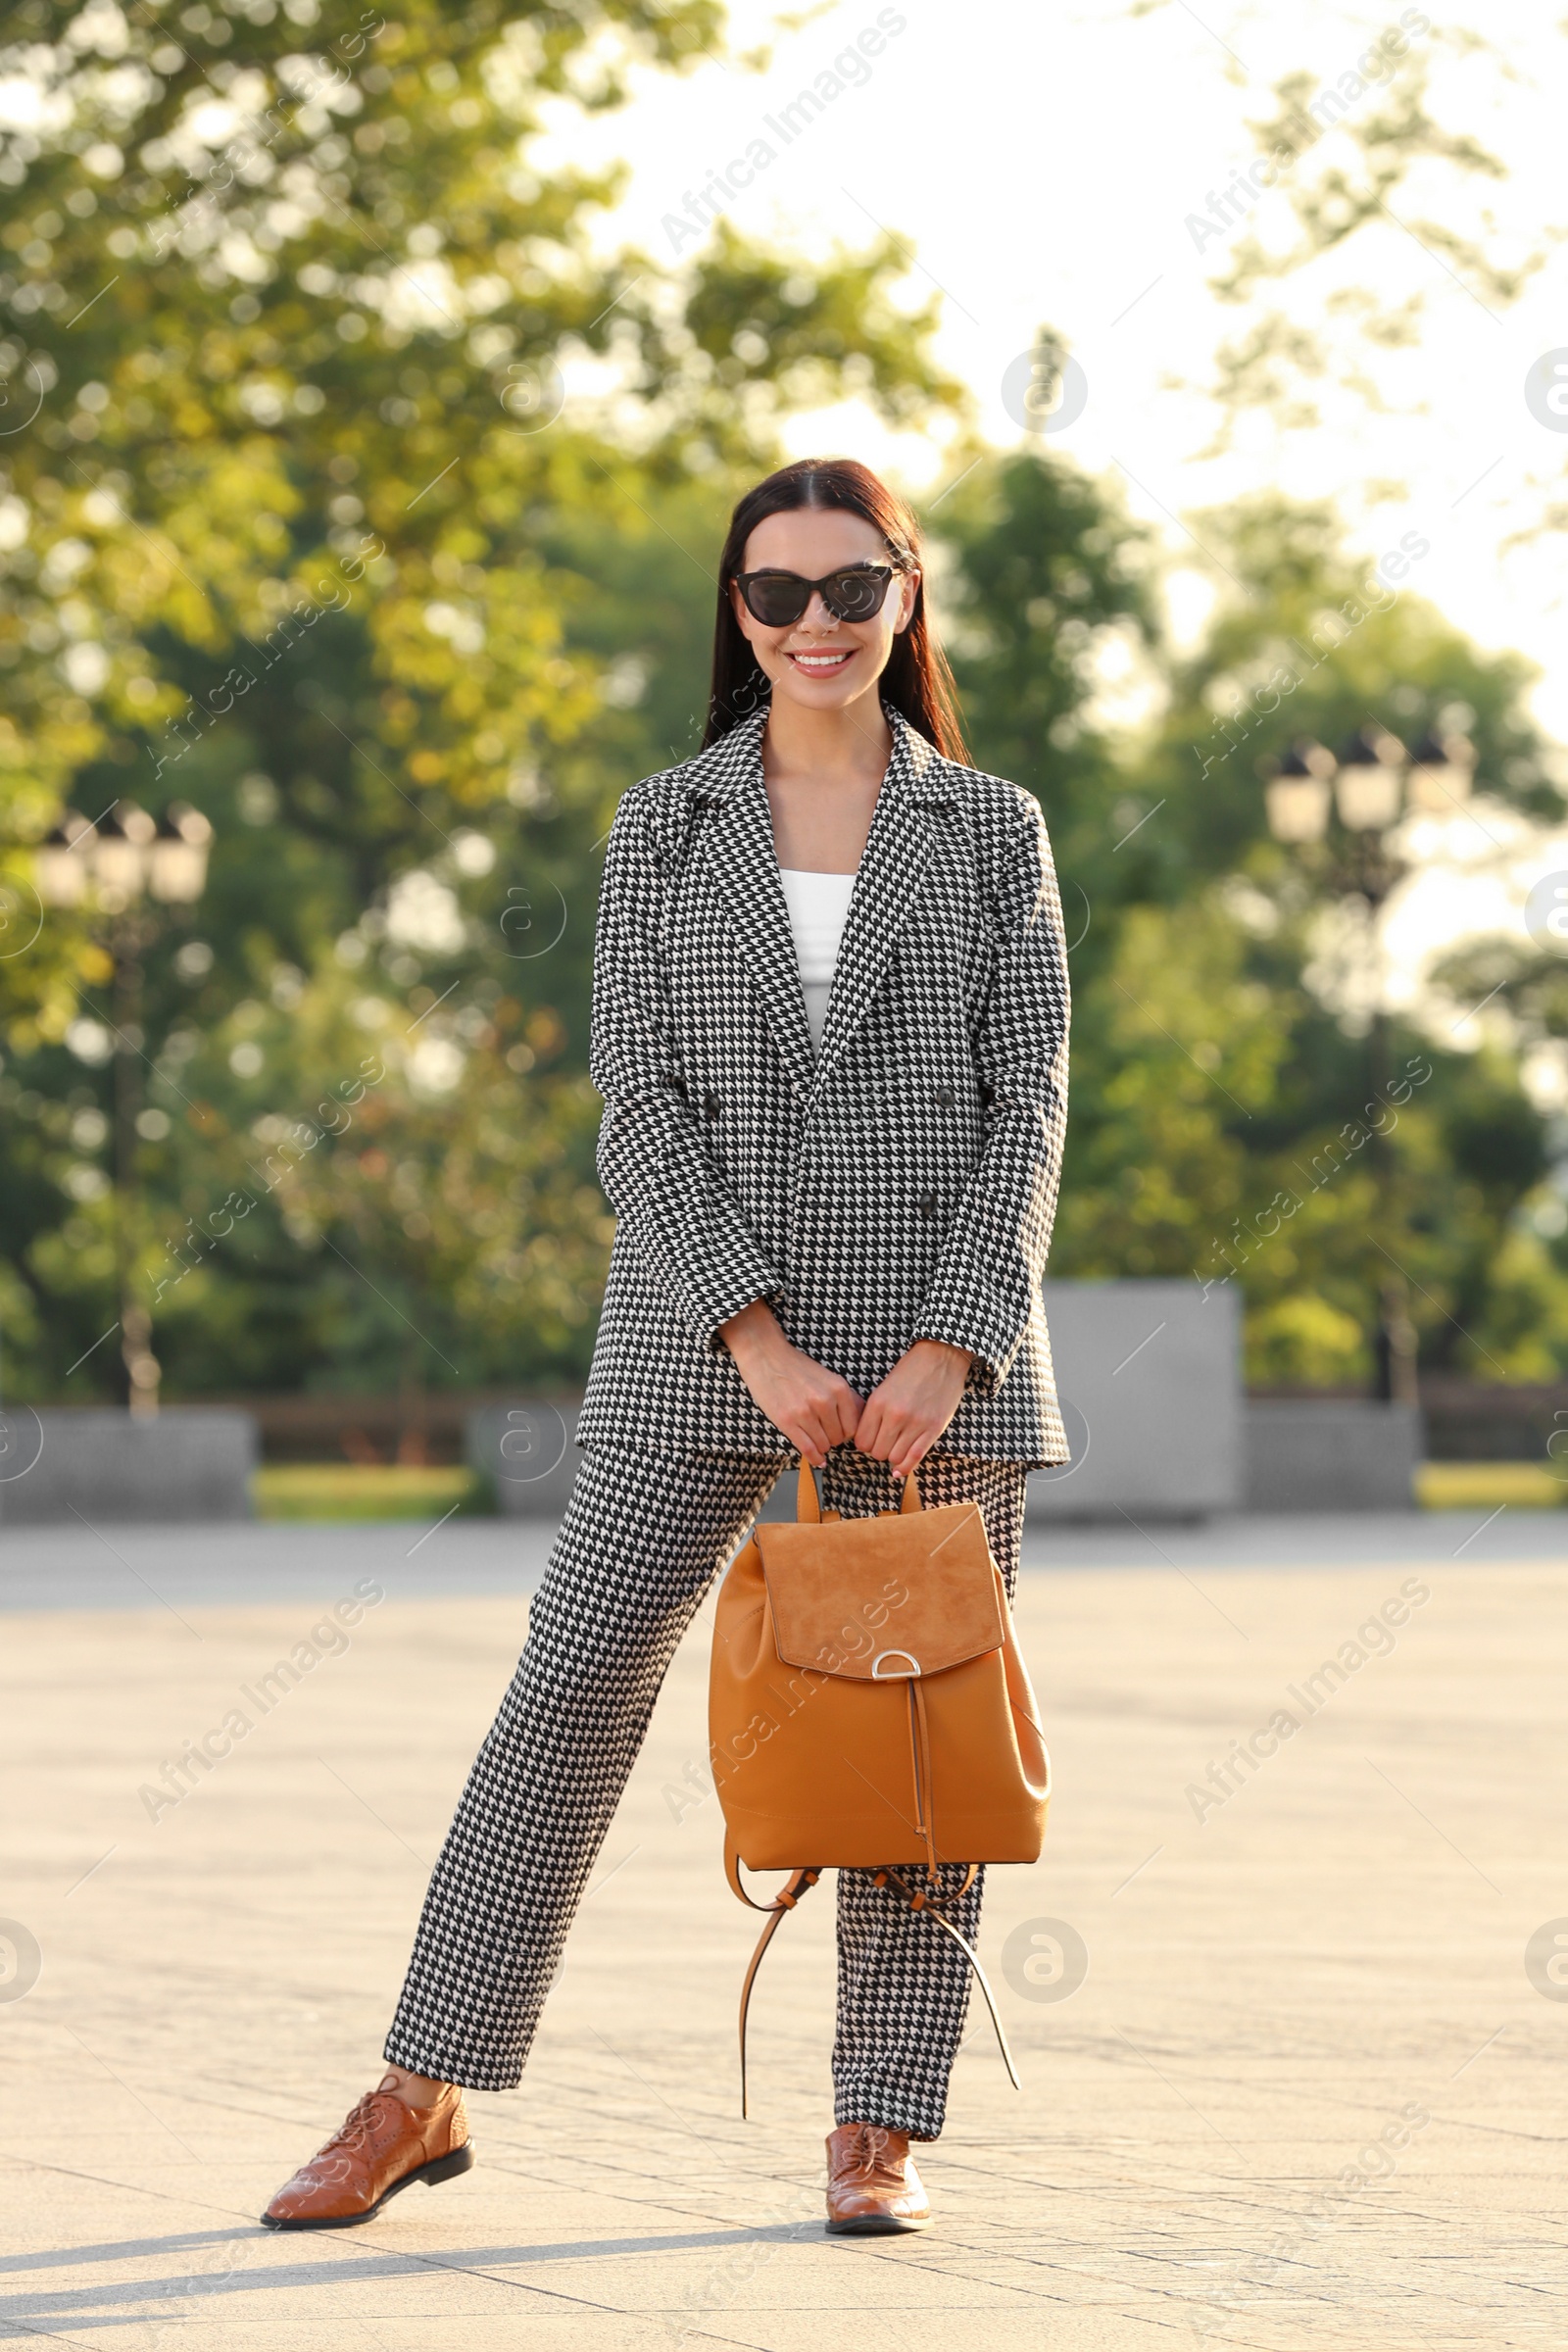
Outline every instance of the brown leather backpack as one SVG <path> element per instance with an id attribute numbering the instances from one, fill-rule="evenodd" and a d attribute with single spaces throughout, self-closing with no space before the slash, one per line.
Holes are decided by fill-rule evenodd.
<path id="1" fill-rule="evenodd" d="M 778 1923 L 827 1867 L 868 1868 L 960 1944 L 982 1987 L 1013 2083 L 1018 2082 L 984 1970 L 938 1899 L 938 1864 L 966 1865 L 965 1889 L 981 1862 L 1033 1862 L 1041 1854 L 1049 1796 L 1049 1763 L 1035 1700 L 977 1502 L 923 1509 L 915 1475 L 906 1480 L 901 1511 L 847 1519 L 820 1511 L 810 1465 L 800 1465 L 797 1523 L 758 1525 L 726 1574 L 717 1601 L 710 1686 L 710 1755 L 725 1821 L 725 1871 L 739 1899 L 770 1914 L 744 1982 L 740 2013 L 742 2112 L 746 2114 L 746 2025 L 752 1982 Z M 740 1866 L 792 1873 L 770 1904 L 754 1904 L 740 1877 Z"/>

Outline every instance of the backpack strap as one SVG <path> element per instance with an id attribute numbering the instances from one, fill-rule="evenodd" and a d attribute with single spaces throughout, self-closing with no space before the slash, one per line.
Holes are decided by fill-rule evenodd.
<path id="1" fill-rule="evenodd" d="M 899 1870 L 889 1866 L 874 1873 L 874 1883 L 880 1885 L 893 1884 L 903 1891 L 914 1911 L 924 1911 L 959 1946 L 972 1970 L 987 2005 L 1002 2056 L 1013 2087 L 1021 2090 L 1021 2083 L 987 1977 L 977 1954 L 967 1940 L 945 1914 L 941 1906 L 925 1888 L 912 1888 Z M 961 1894 L 973 1881 L 976 1866 L 970 1865 Z"/>
<path id="2" fill-rule="evenodd" d="M 769 1943 L 787 1912 L 796 1907 L 802 1895 L 819 1881 L 820 1869 L 807 1866 L 794 1871 L 769 1904 L 759 1904 L 748 1894 L 740 1876 L 740 1857 L 730 1835 L 726 1832 L 724 1851 L 726 1875 L 732 1889 L 742 1902 L 768 1915 L 746 1973 L 740 2000 L 738 2020 L 742 2117 L 749 2121 L 747 2075 L 747 2032 L 750 2000 L 754 1982 Z"/>
<path id="3" fill-rule="evenodd" d="M 740 1855 L 727 1829 L 724 1846 L 725 1873 L 731 1888 L 746 1906 L 766 1914 L 766 1921 L 747 1969 L 740 1999 L 738 2020 L 742 2117 L 749 2121 L 747 2055 L 747 2032 L 751 1994 L 761 1961 L 786 1913 L 796 1908 L 802 1896 L 820 1880 L 821 1866 L 797 1868 L 766 1905 L 755 1902 L 742 1882 Z M 929 1889 L 911 1886 L 900 1870 L 887 1865 L 871 1874 L 876 1886 L 896 1886 L 905 1896 L 913 1912 L 924 1912 L 958 1945 L 978 1981 L 1012 2086 L 1021 2090 L 1021 2083 L 986 1974 L 973 1947 L 948 1918 Z M 959 1896 L 968 1889 L 976 1874 L 976 1866 L 970 1865 Z"/>

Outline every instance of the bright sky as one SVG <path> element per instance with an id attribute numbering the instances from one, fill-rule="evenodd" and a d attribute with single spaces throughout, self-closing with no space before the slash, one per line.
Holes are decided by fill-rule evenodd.
<path id="1" fill-rule="evenodd" d="M 939 356 L 974 389 L 987 437 L 1004 445 L 1022 439 L 1004 383 L 1043 321 L 1062 331 L 1087 379 L 1087 401 L 1058 442 L 1094 473 L 1120 473 L 1128 504 L 1178 551 L 1189 544 L 1178 517 L 1271 482 L 1300 496 L 1331 495 L 1373 560 L 1413 530 L 1431 545 L 1409 582 L 1485 647 L 1518 647 L 1544 671 L 1534 705 L 1544 726 L 1568 743 L 1561 540 L 1538 528 L 1563 479 L 1568 438 L 1537 420 L 1524 396 L 1530 366 L 1568 341 L 1568 256 L 1562 249 L 1561 125 L 1568 101 L 1568 46 L 1537 0 L 1460 0 L 1440 42 L 1419 8 L 1402 11 L 1406 40 L 1431 65 L 1430 111 L 1503 158 L 1508 177 L 1463 181 L 1426 165 L 1394 197 L 1388 220 L 1284 283 L 1274 299 L 1355 361 L 1384 409 L 1328 386 L 1318 428 L 1282 431 L 1258 416 L 1226 460 L 1200 460 L 1216 412 L 1171 379 L 1204 384 L 1221 342 L 1241 335 L 1253 313 L 1221 303 L 1209 289 L 1238 230 L 1197 243 L 1190 223 L 1258 154 L 1247 124 L 1273 118 L 1272 83 L 1294 69 L 1332 88 L 1402 12 L 1311 0 L 1291 9 L 1210 0 L 1042 7 L 1037 0 L 832 0 L 798 30 L 779 32 L 760 0 L 731 0 L 732 47 L 774 39 L 774 61 L 765 75 L 707 62 L 688 78 L 648 75 L 631 109 L 570 131 L 573 157 L 630 162 L 629 195 L 606 229 L 671 261 L 700 247 L 671 222 L 691 194 L 760 138 L 775 152 L 729 206 L 740 228 L 812 256 L 889 226 L 911 245 L 915 292 L 943 292 Z M 810 420 L 799 445 L 849 449 L 917 486 L 943 470 L 943 449 L 921 436 L 893 443 L 870 416 L 853 410 Z M 1490 214 L 1503 259 L 1548 255 L 1519 301 L 1501 307 L 1453 252 L 1434 252 L 1429 220 L 1476 232 Z M 1462 884 L 1472 854 L 1496 861 L 1497 842 L 1453 841 L 1450 884 L 1429 874 L 1418 934 L 1468 929 L 1480 913 L 1479 874 Z M 1423 299 L 1413 347 L 1394 352 L 1356 335 L 1354 311 L 1330 308 L 1335 293 L 1361 284 L 1393 303 Z M 884 42 L 819 117 L 785 141 L 781 111 L 869 29 Z M 1568 841 L 1519 844 L 1502 890 L 1504 903 L 1568 852 Z M 1270 246 L 1289 242 L 1293 222 L 1283 194 L 1262 192 L 1249 225 Z M 1355 151 L 1331 131 L 1296 168 L 1306 174 Z M 1503 55 L 1465 54 L 1465 28 L 1484 34 Z M 1379 107 L 1375 89 L 1356 104 L 1360 120 Z"/>

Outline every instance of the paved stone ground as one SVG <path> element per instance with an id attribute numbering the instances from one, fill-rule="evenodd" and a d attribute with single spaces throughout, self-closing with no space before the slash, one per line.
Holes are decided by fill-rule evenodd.
<path id="1" fill-rule="evenodd" d="M 941 2228 L 911 2241 L 830 2242 L 818 2228 L 831 1999 L 831 1899 L 822 1894 L 781 1933 L 757 1996 L 755 2123 L 738 2119 L 732 2011 L 752 1929 L 721 1884 L 716 1804 L 685 1783 L 704 1753 L 704 1622 L 682 1652 L 582 1916 L 522 2092 L 471 2100 L 479 2167 L 358 2232 L 278 2239 L 254 2227 L 262 2202 L 370 2081 L 430 1858 L 518 1646 L 547 1531 L 466 1521 L 440 1528 L 43 1531 L 7 1538 L 0 1573 L 9 1913 L 38 1943 L 42 1974 L 0 1983 L 8 2069 L 0 2336 L 163 2352 L 428 2352 L 445 2323 L 463 2347 L 599 2352 L 710 2345 L 1083 2351 L 1180 2344 L 1395 2351 L 1568 2343 L 1562 2069 L 1568 2003 L 1533 1988 L 1528 1939 L 1565 1913 L 1562 1515 L 1366 1521 L 1238 1522 L 1208 1530 L 1033 1535 L 1019 1617 L 1052 1730 L 1057 1790 L 1046 1860 L 996 1875 L 983 1941 L 1025 2078 L 1017 2096 L 978 2027 L 959 2061 L 949 2132 L 926 2164 Z M 137 1789 L 368 1576 L 388 1593 L 180 1804 L 150 1821 Z M 1189 1789 L 1299 1690 L 1409 1578 L 1427 1596 L 1269 1760 L 1197 1819 Z M 1063 1922 L 1088 1949 L 1086 1981 L 1050 1976 L 1064 1939 Z"/>

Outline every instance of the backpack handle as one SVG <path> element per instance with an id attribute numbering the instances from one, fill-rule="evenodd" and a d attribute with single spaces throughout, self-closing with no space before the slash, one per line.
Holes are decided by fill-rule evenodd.
<path id="1" fill-rule="evenodd" d="M 822 1516 L 815 1476 L 810 1464 L 803 1457 L 799 1465 L 798 1484 L 797 1520 L 802 1524 L 819 1524 Z M 900 1507 L 900 1514 L 920 1511 L 923 1507 L 916 1472 L 911 1472 L 903 1483 L 903 1492 Z"/>

